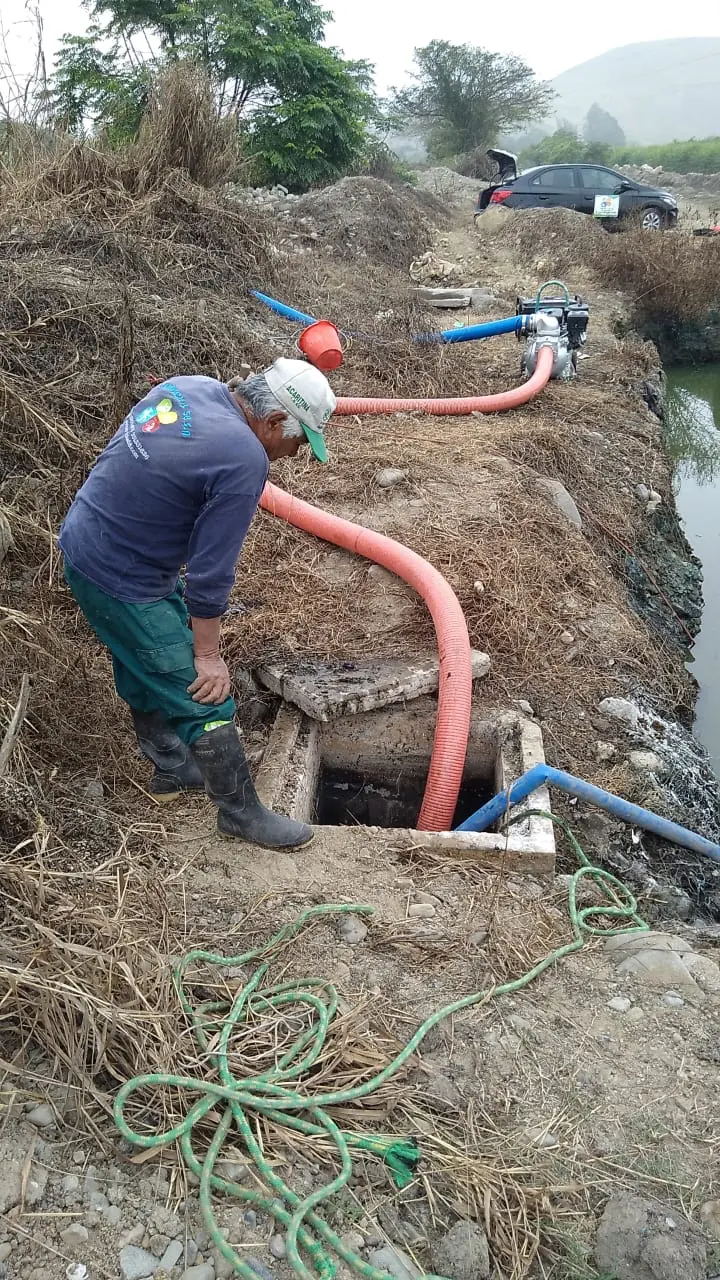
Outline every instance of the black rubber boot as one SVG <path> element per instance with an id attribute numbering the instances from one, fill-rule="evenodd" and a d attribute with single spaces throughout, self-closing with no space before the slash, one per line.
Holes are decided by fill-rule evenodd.
<path id="1" fill-rule="evenodd" d="M 131 708 L 133 723 L 141 751 L 156 767 L 147 789 L 161 802 L 171 801 L 186 791 L 205 791 L 204 778 L 189 749 L 174 732 L 160 712 L 143 713 Z"/>
<path id="2" fill-rule="evenodd" d="M 299 848 L 309 844 L 313 837 L 312 827 L 271 811 L 261 804 L 251 778 L 241 739 L 234 724 L 229 723 L 203 733 L 192 745 L 191 751 L 204 777 L 207 794 L 218 808 L 218 833 L 225 838 L 241 840 L 272 849 Z"/>

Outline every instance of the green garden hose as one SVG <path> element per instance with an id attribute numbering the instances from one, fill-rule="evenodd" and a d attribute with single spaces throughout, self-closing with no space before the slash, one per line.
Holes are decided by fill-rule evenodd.
<path id="1" fill-rule="evenodd" d="M 313 1095 L 308 1088 L 293 1087 L 318 1062 L 339 1003 L 334 986 L 319 978 L 260 987 L 274 951 L 319 917 L 347 913 L 372 914 L 372 907 L 342 904 L 310 907 L 261 947 L 232 958 L 200 950 L 191 951 L 174 970 L 174 982 L 182 1009 L 192 1026 L 199 1051 L 207 1059 L 216 1080 L 161 1074 L 139 1075 L 121 1088 L 114 1103 L 114 1118 L 122 1137 L 139 1148 L 156 1149 L 179 1140 L 186 1167 L 200 1180 L 201 1215 L 214 1246 L 244 1280 L 259 1280 L 256 1272 L 223 1237 L 213 1209 L 212 1192 L 222 1192 L 270 1215 L 286 1229 L 287 1258 L 299 1280 L 331 1280 L 338 1269 L 333 1254 L 366 1280 L 387 1280 L 387 1273 L 379 1271 L 347 1247 L 316 1210 L 346 1185 L 352 1173 L 352 1151 L 370 1151 L 385 1160 L 398 1186 L 408 1185 L 421 1152 L 414 1140 L 356 1135 L 342 1131 L 328 1113 L 328 1108 L 366 1099 L 396 1074 L 413 1055 L 429 1031 L 450 1016 L 493 997 L 520 991 L 555 963 L 581 948 L 589 936 L 606 936 L 648 927 L 637 913 L 637 903 L 627 887 L 609 873 L 590 864 L 572 832 L 551 813 L 540 813 L 565 830 L 580 864 L 569 886 L 569 910 L 573 940 L 555 949 L 520 978 L 458 1000 L 430 1016 L 394 1060 L 370 1080 L 354 1088 Z M 340 1169 L 333 1180 L 302 1199 L 272 1170 L 248 1117 L 262 1117 L 307 1136 L 328 1137 L 336 1148 Z M 228 1056 L 233 1033 L 252 1015 L 289 1006 L 312 1010 L 313 1021 L 269 1071 L 239 1080 L 230 1071 Z M 162 1133 L 150 1135 L 133 1132 L 125 1118 L 125 1106 L 136 1091 L 169 1088 L 200 1095 L 180 1124 Z M 232 1003 L 207 1003 L 193 1008 L 183 983 L 188 967 L 198 962 L 230 969 L 256 961 L 262 961 Z M 240 1137 L 272 1197 L 218 1176 L 214 1170 L 229 1132 Z M 225 1107 L 204 1159 L 197 1158 L 192 1143 L 194 1130 L 221 1101 Z M 577 889 L 585 876 L 593 879 L 605 894 L 607 905 L 578 908 Z M 519 821 L 530 815 L 525 810 L 510 820 Z M 591 917 L 607 922 L 606 927 L 589 922 Z"/>

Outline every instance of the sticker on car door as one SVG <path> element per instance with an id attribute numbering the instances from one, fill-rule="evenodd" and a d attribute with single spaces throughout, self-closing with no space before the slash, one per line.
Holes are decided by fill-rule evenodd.
<path id="1" fill-rule="evenodd" d="M 597 218 L 619 218 L 620 195 L 602 194 L 596 194 L 594 202 L 594 207 L 593 216 Z"/>

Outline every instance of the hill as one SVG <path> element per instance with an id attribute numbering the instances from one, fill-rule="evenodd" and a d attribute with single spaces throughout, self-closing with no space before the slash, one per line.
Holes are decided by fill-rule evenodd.
<path id="1" fill-rule="evenodd" d="M 720 38 L 688 38 L 634 44 L 615 49 L 570 69 L 557 77 L 552 83 L 558 94 L 554 116 L 581 125 L 590 106 L 595 101 L 619 120 L 630 142 L 660 143 L 693 137 L 700 138 L 720 134 Z"/>

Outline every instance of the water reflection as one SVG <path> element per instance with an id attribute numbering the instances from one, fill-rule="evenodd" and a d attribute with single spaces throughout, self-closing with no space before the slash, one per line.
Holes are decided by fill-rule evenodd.
<path id="1" fill-rule="evenodd" d="M 696 712 L 695 733 L 710 753 L 716 772 L 720 778 L 720 365 L 709 365 L 699 369 L 671 369 L 668 378 L 668 398 L 665 428 L 668 451 L 676 462 L 675 483 L 677 506 L 689 541 L 703 566 L 704 609 L 701 630 L 694 647 L 692 671 L 700 686 Z"/>
<path id="2" fill-rule="evenodd" d="M 720 422 L 720 377 L 715 373 L 687 369 L 681 373 L 674 372 L 670 383 L 665 428 L 666 443 L 671 457 L 678 465 L 675 475 L 675 488 L 677 492 L 684 478 L 691 478 L 701 485 L 712 484 L 720 473 L 720 432 L 716 424 Z"/>

